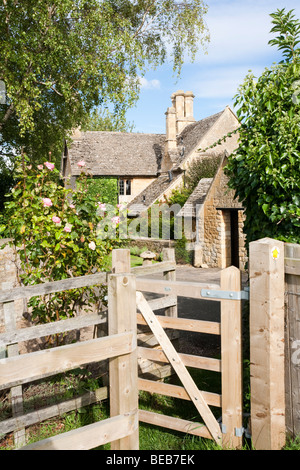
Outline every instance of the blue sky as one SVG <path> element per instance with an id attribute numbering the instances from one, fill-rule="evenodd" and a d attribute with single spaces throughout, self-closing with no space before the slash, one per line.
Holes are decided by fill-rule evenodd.
<path id="1" fill-rule="evenodd" d="M 205 0 L 209 7 L 206 22 L 210 32 L 210 41 L 207 55 L 200 49 L 194 62 L 187 61 L 183 66 L 180 80 L 173 75 L 172 64 L 166 64 L 156 70 L 148 72 L 143 79 L 139 102 L 127 114 L 128 121 L 134 124 L 134 132 L 157 133 L 165 133 L 165 112 L 171 104 L 170 96 L 175 90 L 193 91 L 195 96 L 194 105 L 194 117 L 198 120 L 220 111 L 228 104 L 233 109 L 233 97 L 250 69 L 258 77 L 266 67 L 270 67 L 275 62 L 279 62 L 281 57 L 276 48 L 268 45 L 268 41 L 274 36 L 269 33 L 272 26 L 270 14 L 279 9 L 293 10 L 296 17 L 300 19 L 300 0 Z"/>

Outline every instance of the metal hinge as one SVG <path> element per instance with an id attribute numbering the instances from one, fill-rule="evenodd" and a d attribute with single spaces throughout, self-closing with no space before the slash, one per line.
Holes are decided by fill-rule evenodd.
<path id="1" fill-rule="evenodd" d="M 204 298 L 218 299 L 233 300 L 248 300 L 249 298 L 249 291 L 245 289 L 246 290 L 238 291 L 226 291 L 220 290 L 206 289 L 202 289 L 201 292 L 201 296 Z"/>

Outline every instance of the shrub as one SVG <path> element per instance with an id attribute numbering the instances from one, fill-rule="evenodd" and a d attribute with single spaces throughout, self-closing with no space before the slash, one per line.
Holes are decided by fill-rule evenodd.
<path id="1" fill-rule="evenodd" d="M 5 205 L 8 225 L 0 227 L 11 239 L 10 243 L 17 248 L 21 264 L 20 279 L 24 285 L 31 285 L 42 282 L 49 282 L 93 273 L 102 270 L 105 259 L 110 251 L 119 244 L 118 233 L 118 215 L 113 222 L 107 237 L 99 237 L 98 224 L 106 218 L 105 208 L 97 198 L 87 190 L 87 182 L 89 178 L 83 171 L 78 179 L 77 189 L 73 191 L 61 185 L 59 181 L 59 173 L 54 164 L 49 161 L 35 167 L 22 163 L 17 165 L 18 182 L 11 192 L 9 201 Z M 89 308 L 102 300 L 105 293 L 104 289 L 82 288 L 41 297 L 32 298 L 29 305 L 32 309 L 32 316 L 40 322 L 46 322 L 73 316 L 78 308 Z"/>

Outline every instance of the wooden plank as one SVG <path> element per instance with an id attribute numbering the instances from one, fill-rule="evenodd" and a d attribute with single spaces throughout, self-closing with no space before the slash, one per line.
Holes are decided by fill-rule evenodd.
<path id="1" fill-rule="evenodd" d="M 139 410 L 139 420 L 142 422 L 154 425 L 181 432 L 205 438 L 212 439 L 211 435 L 206 426 L 201 423 L 194 422 L 177 418 L 144 410 Z"/>
<path id="2" fill-rule="evenodd" d="M 8 333 L 15 332 L 17 327 L 16 320 L 16 314 L 14 305 L 14 301 L 10 301 L 3 304 L 4 320 L 5 328 Z M 10 397 L 12 408 L 12 413 L 13 417 L 17 417 L 23 414 L 23 405 L 22 386 L 18 385 L 11 388 L 10 393 Z M 25 428 L 19 428 L 14 434 L 14 441 L 16 448 L 25 444 Z M 12 344 L 7 347 L 7 354 L 8 358 L 12 358 L 19 355 L 19 347 L 17 343 L 16 344 Z"/>
<path id="3" fill-rule="evenodd" d="M 4 389 L 13 386 L 39 379 L 45 375 L 57 374 L 66 370 L 70 370 L 85 364 L 101 361 L 111 357 L 130 353 L 135 347 L 135 342 L 133 332 L 123 333 L 108 337 L 100 338 L 78 343 L 26 354 L 11 358 L 0 359 L 0 389 Z"/>
<path id="4" fill-rule="evenodd" d="M 193 368 L 209 370 L 217 372 L 221 372 L 221 360 L 212 358 L 191 355 L 187 354 L 179 353 L 179 356 L 183 363 L 187 367 L 193 367 Z M 160 362 L 169 362 L 163 350 L 150 348 L 139 346 L 138 349 L 138 357 L 155 361 Z"/>
<path id="5" fill-rule="evenodd" d="M 178 281 L 171 281 L 152 279 L 137 278 L 136 282 L 137 290 L 145 292 L 149 292 L 161 294 L 165 294 L 199 299 L 208 300 L 206 297 L 202 297 L 201 292 L 202 289 L 213 290 L 220 290 L 220 285 L 216 284 L 209 284 L 192 282 Z M 219 299 L 208 299 L 214 301 L 219 301 Z"/>
<path id="6" fill-rule="evenodd" d="M 213 438 L 216 442 L 221 443 L 221 434 L 219 425 L 208 406 L 200 391 L 199 391 L 189 373 L 182 362 L 179 356 L 150 307 L 141 292 L 137 292 L 137 305 L 155 336 L 163 349 L 171 364 L 193 402 L 203 419 Z"/>
<path id="7" fill-rule="evenodd" d="M 286 274 L 285 279 L 286 307 L 285 316 L 286 316 L 285 343 L 285 372 L 286 426 L 287 433 L 294 438 L 300 434 L 300 340 L 300 270 L 296 269 L 291 270 L 287 270 L 286 259 L 292 260 L 294 268 L 300 267 L 300 245 L 296 244 L 285 243 L 285 270 Z"/>
<path id="8" fill-rule="evenodd" d="M 220 335 L 220 322 L 214 322 L 199 320 L 193 320 L 182 318 L 167 317 L 159 315 L 156 315 L 156 317 L 162 327 L 166 328 L 173 329 L 203 333 L 211 334 Z M 141 314 L 137 314 L 137 324 L 147 324 L 146 320 L 143 320 Z"/>
<path id="9" fill-rule="evenodd" d="M 132 274 L 111 274 L 108 279 L 108 331 L 110 335 L 118 334 L 129 331 L 134 332 L 134 346 L 129 354 L 113 358 L 109 362 L 109 377 L 110 415 L 114 416 L 138 411 L 138 388 L 137 384 L 138 376 L 137 347 L 136 324 L 136 295 L 135 276 Z M 111 443 L 111 450 L 139 450 L 139 433 L 137 427 L 135 432 Z M 121 270 L 125 269 L 120 260 L 119 266 Z"/>
<path id="10" fill-rule="evenodd" d="M 163 261 L 147 266 L 139 266 L 133 267 L 131 268 L 131 272 L 137 276 L 147 276 L 151 274 L 156 274 L 175 270 L 176 268 L 176 263 L 173 261 Z"/>
<path id="11" fill-rule="evenodd" d="M 41 325 L 33 326 L 0 334 L 0 347 L 8 344 L 12 344 L 18 342 L 26 341 L 54 334 L 57 334 L 71 330 L 82 328 L 107 322 L 107 311 L 94 314 L 82 315 L 81 316 Z"/>
<path id="12" fill-rule="evenodd" d="M 89 450 L 117 439 L 122 439 L 123 437 L 135 432 L 138 427 L 138 414 L 136 411 L 135 413 L 120 415 L 105 420 L 81 427 L 77 429 L 57 435 L 23 447 L 19 450 Z"/>
<path id="13" fill-rule="evenodd" d="M 45 295 L 57 292 L 73 289 L 103 284 L 107 282 L 107 273 L 101 272 L 96 274 L 77 277 L 50 282 L 45 283 L 37 284 L 33 286 L 29 286 L 19 287 L 0 292 L 0 303 L 19 299 L 24 298 L 28 299 L 35 296 Z"/>
<path id="14" fill-rule="evenodd" d="M 258 450 L 279 450 L 284 446 L 286 433 L 285 424 L 284 358 L 284 243 L 280 241 L 266 238 L 250 243 L 250 254 L 249 258 L 250 274 L 250 374 L 251 396 L 251 427 L 253 447 Z"/>
<path id="15" fill-rule="evenodd" d="M 296 258 L 296 251 L 295 252 L 295 257 L 288 257 L 288 252 L 286 251 L 285 264 L 285 273 L 287 274 L 300 275 L 300 258 Z M 291 251 L 293 248 L 290 246 L 293 244 L 286 244 L 286 250 L 287 250 L 289 246 Z M 295 244 L 295 247 L 297 246 L 299 246 Z M 296 247 L 295 249 L 294 247 L 294 250 L 296 250 Z"/>
<path id="16" fill-rule="evenodd" d="M 184 387 L 145 379 L 139 378 L 138 383 L 139 390 L 147 391 L 147 392 L 160 394 L 190 401 L 190 397 L 186 391 Z M 221 395 L 214 393 L 205 391 L 201 391 L 201 393 L 208 405 L 212 406 L 221 407 Z"/>
<path id="17" fill-rule="evenodd" d="M 222 388 L 222 424 L 226 430 L 222 440 L 223 448 L 228 448 L 241 449 L 243 440 L 242 433 L 238 436 L 235 430 L 241 430 L 243 425 L 242 419 L 243 397 L 242 384 L 243 386 L 242 371 L 242 305 L 241 301 L 221 300 L 221 362 L 222 366 L 221 370 Z M 221 288 L 225 291 L 241 291 L 241 273 L 236 267 L 232 266 L 221 271 Z"/>
<path id="18" fill-rule="evenodd" d="M 175 296 L 163 296 L 165 297 L 160 297 L 156 299 L 149 300 L 148 302 L 152 310 L 157 310 L 162 309 L 166 307 L 171 307 L 177 305 L 177 297 Z"/>
<path id="19" fill-rule="evenodd" d="M 0 422 L 0 434 L 4 434 L 30 426 L 51 418 L 61 416 L 71 411 L 76 410 L 94 403 L 107 399 L 108 395 L 107 387 L 103 387 L 85 394 L 78 397 L 67 400 L 66 401 L 24 414 L 16 418 L 10 418 Z"/>

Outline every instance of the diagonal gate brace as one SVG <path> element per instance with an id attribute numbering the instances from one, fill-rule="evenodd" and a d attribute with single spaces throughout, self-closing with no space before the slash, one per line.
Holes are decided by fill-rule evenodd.
<path id="1" fill-rule="evenodd" d="M 220 445 L 222 440 L 220 426 L 195 383 L 184 365 L 175 349 L 145 298 L 141 292 L 137 292 L 136 296 L 137 300 L 137 306 L 162 348 L 170 363 L 181 381 L 183 386 L 199 412 L 214 440 Z"/>

